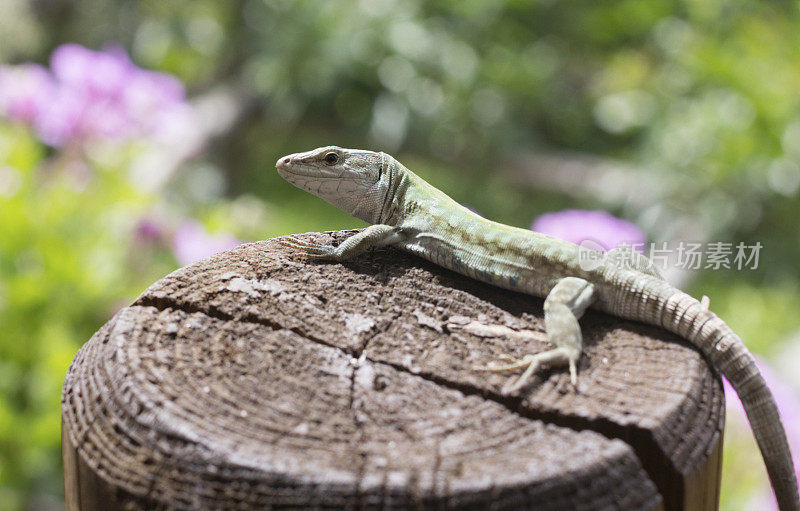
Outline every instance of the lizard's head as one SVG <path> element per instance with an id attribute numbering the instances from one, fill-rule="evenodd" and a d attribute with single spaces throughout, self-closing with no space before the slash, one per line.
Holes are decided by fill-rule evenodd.
<path id="1" fill-rule="evenodd" d="M 346 149 L 335 146 L 327 146 L 310 151 L 288 155 L 277 160 L 276 167 L 279 174 L 290 183 L 315 195 L 356 217 L 371 223 L 378 223 L 388 191 L 388 162 L 392 158 L 383 153 L 362 150 Z"/>

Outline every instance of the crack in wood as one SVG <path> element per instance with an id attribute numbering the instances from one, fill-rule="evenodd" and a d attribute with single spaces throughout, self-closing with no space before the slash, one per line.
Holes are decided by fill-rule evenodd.
<path id="1" fill-rule="evenodd" d="M 652 362 L 648 349 L 661 349 L 672 354 L 676 363 L 698 378 L 683 403 L 679 406 L 685 386 L 670 379 L 647 378 L 639 373 L 605 367 L 604 358 L 585 358 L 582 369 L 598 377 L 594 393 L 584 399 L 564 388 L 557 376 L 543 374 L 539 388 L 522 397 L 500 395 L 496 379 L 484 382 L 464 373 L 475 361 L 518 345 L 509 341 L 526 331 L 525 323 L 541 325 L 541 306 L 526 296 L 496 291 L 392 249 L 374 250 L 348 264 L 302 265 L 268 241 L 237 249 L 210 262 L 183 269 L 145 293 L 132 305 L 202 314 L 221 321 L 256 324 L 274 331 L 288 331 L 313 343 L 337 350 L 353 361 L 344 395 L 358 436 L 367 434 L 357 415 L 359 375 L 364 361 L 446 389 L 494 403 L 516 416 L 574 431 L 590 431 L 627 443 L 661 493 L 676 492 L 676 483 L 686 485 L 687 465 L 698 461 L 697 449 L 706 444 L 709 435 L 692 433 L 697 428 L 707 431 L 717 415 L 713 403 L 697 406 L 707 395 L 717 399 L 705 376 L 699 377 L 687 360 L 695 359 L 648 337 L 663 337 L 651 328 L 624 326 L 616 333 L 606 325 L 620 325 L 617 320 L 592 318 L 586 345 L 590 354 L 597 339 L 606 339 L 598 352 L 612 358 L 617 369 L 639 356 L 658 370 L 665 364 Z M 229 274 L 250 282 L 276 278 L 291 291 L 283 295 L 272 291 L 272 302 L 259 302 L 259 294 L 248 293 L 243 302 L 214 287 L 215 281 Z M 366 451 L 356 451 L 359 506 L 374 499 L 375 481 L 364 483 L 364 477 L 372 474 Z M 413 319 L 414 302 L 421 304 L 421 312 L 442 323 L 444 335 L 419 326 Z M 446 315 L 463 313 L 476 320 L 478 331 L 449 327 Z M 378 324 L 370 329 L 361 328 L 357 318 L 342 324 L 335 314 L 356 315 L 361 309 Z M 668 396 L 671 417 L 665 417 L 657 406 L 636 406 L 656 402 L 650 396 Z M 705 407 L 704 425 L 686 412 Z M 444 461 L 437 443 L 435 479 Z M 611 381 L 626 389 L 618 400 Z M 338 241 L 350 232 L 325 233 Z M 303 299 L 304 293 L 322 297 L 313 302 Z M 228 291 L 247 292 L 241 283 Z M 622 344 L 609 350 L 609 338 Z M 413 325 L 398 321 L 406 315 Z M 498 325 L 490 331 L 480 325 Z M 567 391 L 566 402 L 557 396 Z M 683 485 L 677 494 L 686 493 Z M 666 509 L 674 509 L 674 500 Z"/>
<path id="2" fill-rule="evenodd" d="M 501 405 L 511 412 L 523 418 L 535 420 L 576 431 L 592 431 L 600 434 L 607 438 L 622 440 L 632 448 L 643 467 L 657 487 L 663 492 L 664 481 L 682 479 L 679 472 L 658 444 L 650 431 L 632 425 L 624 426 L 603 418 L 588 419 L 584 417 L 553 411 L 521 407 L 524 398 L 513 396 L 507 396 L 444 378 L 438 375 L 425 371 L 415 372 L 400 364 L 373 359 L 364 354 L 369 342 L 383 331 L 377 331 L 364 342 L 362 347 L 354 352 L 308 334 L 297 327 L 288 328 L 276 322 L 266 320 L 251 314 L 235 317 L 215 309 L 200 307 L 194 304 L 163 297 L 154 298 L 149 296 L 143 296 L 132 305 L 150 306 L 162 311 L 168 309 L 179 310 L 188 313 L 202 313 L 223 321 L 238 321 L 262 325 L 274 330 L 288 330 L 312 342 L 328 347 L 334 348 L 351 357 L 354 364 L 362 357 L 374 364 L 383 365 L 403 373 L 417 377 L 442 387 L 459 392 L 468 396 L 478 396 Z M 359 366 L 354 365 L 351 380 L 350 408 L 353 408 L 353 397 L 356 373 Z"/>

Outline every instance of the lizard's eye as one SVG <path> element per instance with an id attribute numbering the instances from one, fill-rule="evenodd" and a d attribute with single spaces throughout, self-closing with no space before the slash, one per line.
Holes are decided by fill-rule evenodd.
<path id="1" fill-rule="evenodd" d="M 326 163 L 330 165 L 337 163 L 339 159 L 339 155 L 337 153 L 333 152 L 328 152 L 323 158 Z"/>

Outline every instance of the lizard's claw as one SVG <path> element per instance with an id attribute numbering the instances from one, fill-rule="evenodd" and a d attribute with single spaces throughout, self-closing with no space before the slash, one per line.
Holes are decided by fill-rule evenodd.
<path id="1" fill-rule="evenodd" d="M 505 396 L 519 391 L 529 383 L 533 375 L 543 366 L 554 367 L 568 365 L 570 373 L 570 382 L 577 387 L 577 356 L 573 355 L 570 351 L 563 348 L 556 348 L 540 353 L 526 355 L 519 360 L 508 355 L 502 355 L 500 359 L 508 363 L 504 365 L 490 365 L 474 368 L 479 371 L 498 372 L 507 372 L 525 368 L 523 373 L 512 383 L 506 384 L 500 392 Z"/>
<path id="2" fill-rule="evenodd" d="M 313 242 L 306 239 L 299 238 L 293 235 L 289 235 L 274 239 L 278 244 L 292 248 L 306 248 L 319 246 L 319 244 Z"/>
<path id="3" fill-rule="evenodd" d="M 329 245 L 319 245 L 314 247 L 310 247 L 303 255 L 309 259 L 323 259 L 336 260 L 336 247 Z"/>
<path id="4" fill-rule="evenodd" d="M 281 245 L 296 250 L 302 256 L 308 259 L 332 259 L 336 252 L 336 247 L 329 245 L 323 245 L 293 236 L 285 236 L 275 240 Z"/>
<path id="5" fill-rule="evenodd" d="M 522 375 L 512 384 L 506 384 L 500 392 L 505 395 L 516 392 L 526 385 L 532 376 L 540 367 L 541 361 L 538 355 L 526 355 L 522 358 L 518 359 L 504 353 L 500 358 L 506 365 L 497 365 L 493 363 L 483 367 L 477 367 L 474 369 L 478 371 L 497 372 L 495 373 L 514 371 L 520 369 L 525 369 Z"/>
<path id="6" fill-rule="evenodd" d="M 508 354 L 501 354 L 499 358 L 500 360 L 510 364 L 515 364 L 519 362 L 520 360 Z"/>
<path id="7" fill-rule="evenodd" d="M 504 372 L 513 371 L 517 369 L 528 367 L 528 363 L 525 360 L 526 357 L 522 359 L 518 359 L 507 354 L 502 354 L 499 358 L 501 361 L 506 363 L 506 365 L 499 365 L 495 362 L 491 362 L 485 366 L 478 366 L 473 369 L 477 371 L 494 372 Z"/>

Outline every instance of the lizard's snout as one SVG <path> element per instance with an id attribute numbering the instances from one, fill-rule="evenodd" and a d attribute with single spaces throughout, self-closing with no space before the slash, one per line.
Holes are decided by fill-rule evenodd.
<path id="1" fill-rule="evenodd" d="M 293 160 L 290 154 L 289 156 L 284 156 L 278 159 L 276 163 L 276 168 L 279 174 L 285 178 L 287 177 L 287 173 L 291 167 Z"/>

